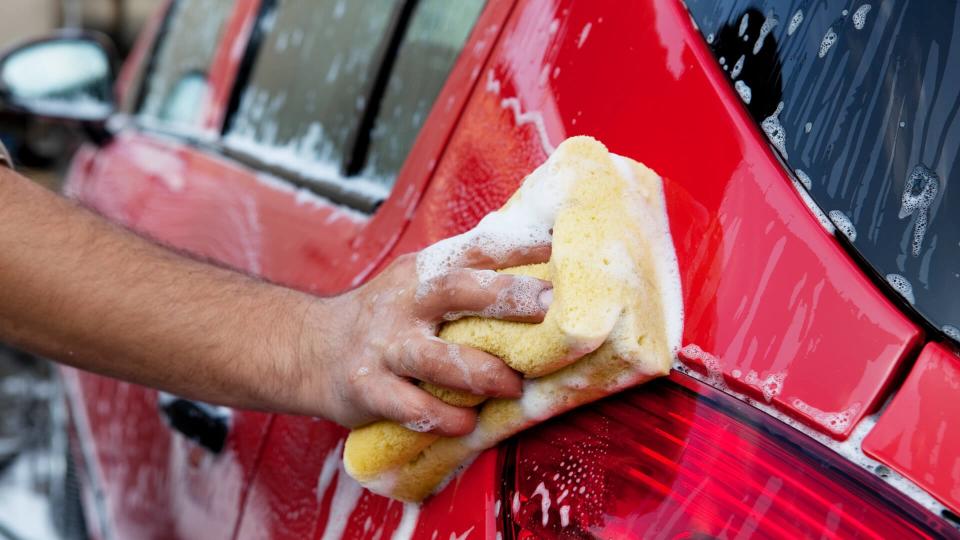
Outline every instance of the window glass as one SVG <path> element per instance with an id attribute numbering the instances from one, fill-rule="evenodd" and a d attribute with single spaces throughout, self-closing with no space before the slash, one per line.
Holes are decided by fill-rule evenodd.
<path id="1" fill-rule="evenodd" d="M 485 2 L 478 0 L 405 2 L 401 0 L 276 0 L 262 15 L 260 30 L 263 35 L 247 85 L 242 89 L 238 107 L 228 123 L 225 141 L 229 148 L 262 163 L 288 171 L 303 180 L 335 187 L 330 196 L 346 191 L 374 201 L 383 201 L 389 194 L 398 173 Z"/>
<path id="2" fill-rule="evenodd" d="M 142 104 L 139 111 L 140 118 L 148 122 L 178 129 L 196 129 L 202 121 L 200 113 L 207 90 L 209 69 L 218 46 L 225 22 L 232 11 L 234 3 L 230 0 L 177 0 L 172 6 L 147 78 Z"/>
<path id="3" fill-rule="evenodd" d="M 446 0 L 421 0 L 417 5 L 403 40 L 370 136 L 370 145 L 362 175 L 389 188 L 393 183 L 429 112 L 485 3 L 485 0 L 462 0 L 452 3 Z"/>
<path id="4" fill-rule="evenodd" d="M 340 179 L 363 111 L 393 25 L 402 3 L 398 0 L 279 0 L 273 10 L 262 18 L 264 37 L 257 55 L 248 87 L 244 89 L 239 108 L 231 122 L 226 140 L 227 144 L 272 165 L 292 170 L 310 179 L 330 181 Z"/>
<path id="5" fill-rule="evenodd" d="M 797 178 L 798 189 L 808 192 L 821 211 L 860 256 L 932 325 L 960 341 L 960 196 L 960 3 L 943 1 L 737 0 L 687 0 L 687 5 L 711 49 L 750 112 Z"/>

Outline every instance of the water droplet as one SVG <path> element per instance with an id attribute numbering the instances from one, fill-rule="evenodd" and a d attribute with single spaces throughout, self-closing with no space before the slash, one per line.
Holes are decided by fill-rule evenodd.
<path id="1" fill-rule="evenodd" d="M 804 126 L 804 132 L 806 133 L 810 133 L 812 129 L 812 124 L 811 122 L 807 122 Z"/>

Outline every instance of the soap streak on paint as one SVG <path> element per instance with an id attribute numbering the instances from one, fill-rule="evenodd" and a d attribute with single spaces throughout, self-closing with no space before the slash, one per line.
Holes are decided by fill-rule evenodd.
<path id="1" fill-rule="evenodd" d="M 579 36 L 577 43 L 577 48 L 582 48 L 584 44 L 587 39 L 592 28 L 592 23 L 588 22 L 584 26 Z"/>
<path id="2" fill-rule="evenodd" d="M 534 497 L 539 495 L 541 498 L 541 521 L 543 526 L 547 525 L 549 521 L 549 512 L 551 505 L 551 499 L 549 491 L 546 488 L 544 482 L 540 482 L 531 496 L 531 500 Z"/>
<path id="3" fill-rule="evenodd" d="M 804 16 L 802 10 L 798 9 L 794 14 L 791 19 L 788 27 L 787 34 L 789 36 L 794 34 L 799 27 L 803 20 Z"/>
<path id="4" fill-rule="evenodd" d="M 400 522 L 391 537 L 391 540 L 409 540 L 413 535 L 417 527 L 420 513 L 420 505 L 415 503 L 404 503 Z"/>
<path id="5" fill-rule="evenodd" d="M 551 155 L 556 148 L 550 141 L 542 115 L 539 111 L 523 111 L 518 97 L 513 97 L 509 98 L 504 98 L 500 101 L 501 108 L 508 109 L 513 113 L 515 123 L 518 127 L 529 124 L 533 126 L 538 135 L 540 144 L 546 155 Z M 488 73 L 488 80 L 485 87 L 488 92 L 499 95 L 502 88 L 500 81 L 496 79 L 492 69 Z"/>

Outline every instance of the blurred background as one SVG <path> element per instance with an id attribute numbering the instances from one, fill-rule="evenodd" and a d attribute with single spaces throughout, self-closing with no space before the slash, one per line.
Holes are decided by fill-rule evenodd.
<path id="1" fill-rule="evenodd" d="M 0 51 L 24 41 L 47 34 L 59 28 L 81 28 L 99 31 L 110 37 L 117 48 L 121 61 L 132 47 L 140 29 L 154 9 L 160 4 L 160 0 L 0 0 Z M 80 139 L 61 123 L 57 125 L 35 119 L 27 120 L 0 114 L 0 139 L 11 152 L 18 166 L 36 181 L 52 189 L 58 189 L 61 175 Z"/>
<path id="2" fill-rule="evenodd" d="M 66 455 L 67 447 L 65 431 L 66 413 L 55 368 L 43 361 L 0 345 L 0 446 L 0 540 L 35 540 L 80 538 L 83 527 L 77 500 L 77 482 Z M 96 30 L 109 36 L 117 47 L 121 60 L 129 52 L 140 29 L 154 9 L 160 4 L 160 0 L 0 0 L 0 51 L 26 40 L 45 35 L 59 28 L 80 28 Z M 75 129 L 37 119 L 26 119 L 0 113 L 0 139 L 10 151 L 19 169 L 30 178 L 51 189 L 58 190 L 65 167 L 82 139 Z"/>

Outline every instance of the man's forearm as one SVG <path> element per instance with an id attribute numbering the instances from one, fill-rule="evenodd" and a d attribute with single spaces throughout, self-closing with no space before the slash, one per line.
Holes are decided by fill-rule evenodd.
<path id="1" fill-rule="evenodd" d="M 0 170 L 0 341 L 88 370 L 224 404 L 251 408 L 272 407 L 269 398 L 297 379 L 295 364 L 287 360 L 301 353 L 296 350 L 306 311 L 319 300 L 183 257 L 110 224 L 95 215 L 32 184 L 9 171 Z"/>

